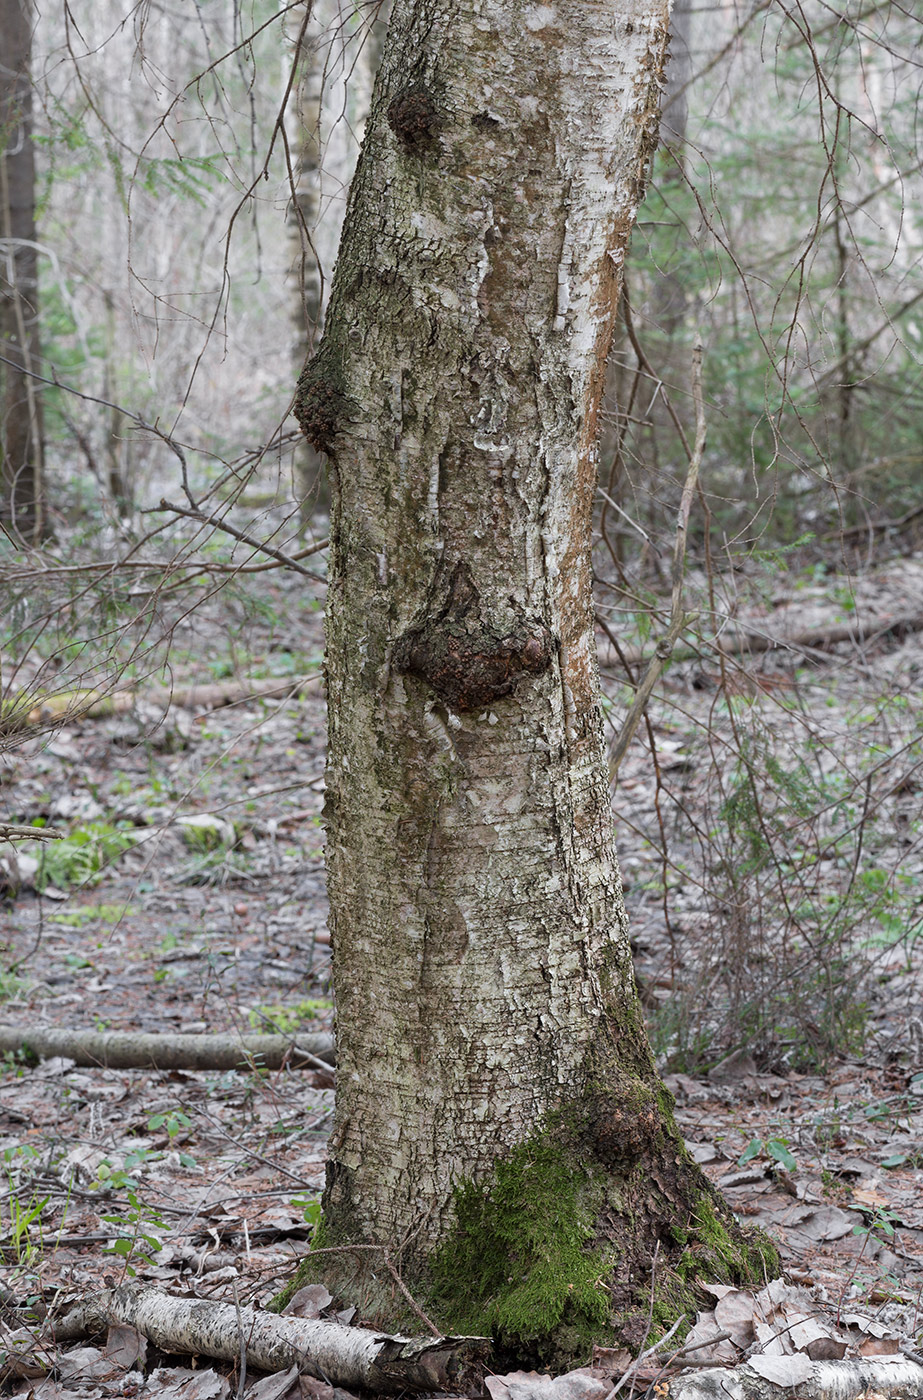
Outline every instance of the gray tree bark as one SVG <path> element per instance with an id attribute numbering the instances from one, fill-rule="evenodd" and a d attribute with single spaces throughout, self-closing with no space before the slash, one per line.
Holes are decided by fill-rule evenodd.
<path id="1" fill-rule="evenodd" d="M 315 0 L 292 9 L 283 20 L 297 74 L 287 109 L 292 188 L 289 221 L 292 234 L 294 271 L 298 292 L 295 320 L 295 360 L 300 367 L 319 343 L 348 192 L 364 130 L 385 26 L 382 2 L 375 16 L 364 10 L 347 12 L 338 0 Z M 306 516 L 319 504 L 327 505 L 322 453 L 304 441 L 295 459 Z"/>
<path id="2" fill-rule="evenodd" d="M 338 1093 L 320 1243 L 345 1250 L 310 1261 L 300 1277 L 320 1276 L 380 1323 L 399 1317 L 401 1302 L 348 1245 L 385 1243 L 442 1327 L 495 1334 L 545 1360 L 569 1360 L 646 1308 L 652 1260 L 662 1247 L 675 1305 L 696 1259 L 721 1274 L 763 1269 L 685 1152 L 655 1073 L 639 1012 L 612 834 L 593 628 L 589 529 L 596 474 L 596 417 L 623 260 L 656 134 L 670 0 L 397 0 L 348 210 L 323 342 L 301 377 L 295 409 L 308 440 L 331 456 L 331 576 L 327 615 L 329 734 L 326 817 L 338 1025 Z"/>
<path id="3" fill-rule="evenodd" d="M 683 184 L 685 177 L 685 151 L 688 120 L 688 88 L 693 76 L 691 44 L 693 0 L 673 0 L 670 28 L 670 50 L 660 127 L 660 137 L 663 154 L 660 175 L 666 201 L 671 203 L 671 194 Z M 673 268 L 656 278 L 652 291 L 652 312 L 654 321 L 670 337 L 675 336 L 686 315 L 688 304 L 686 287 L 682 276 Z"/>
<path id="4" fill-rule="evenodd" d="M 42 478 L 43 474 L 43 432 L 41 400 L 36 380 L 29 373 L 39 371 L 38 280 L 35 209 L 35 178 L 30 64 L 34 15 L 31 0 L 0 0 L 0 356 L 0 521 L 17 539 L 36 540 L 43 532 Z"/>

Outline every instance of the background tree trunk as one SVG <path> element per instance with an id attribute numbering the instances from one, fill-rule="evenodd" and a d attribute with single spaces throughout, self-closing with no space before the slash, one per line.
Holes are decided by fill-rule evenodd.
<path id="1" fill-rule="evenodd" d="M 295 362 L 300 369 L 319 343 L 349 187 L 360 148 L 381 50 L 386 6 L 382 2 L 374 16 L 364 10 L 346 14 L 337 0 L 313 0 L 306 24 L 304 5 L 292 9 L 283 20 L 284 29 L 297 69 L 297 78 L 287 109 L 291 158 L 292 201 L 288 212 L 293 246 L 293 268 L 298 291 L 295 313 Z M 323 456 L 309 443 L 303 442 L 295 460 L 306 517 L 327 503 Z"/>
<path id="2" fill-rule="evenodd" d="M 338 1017 L 338 1093 L 322 1228 L 323 1244 L 384 1243 L 447 1328 L 494 1332 L 546 1360 L 577 1356 L 646 1303 L 655 1241 L 662 1240 L 675 1305 L 698 1256 L 713 1277 L 757 1267 L 723 1207 L 686 1156 L 655 1073 L 639 1013 L 614 848 L 601 732 L 588 533 L 596 473 L 596 415 L 624 255 L 656 131 L 668 2 L 580 0 L 567 8 L 495 0 L 464 8 L 439 0 L 395 5 L 363 152 L 351 193 L 324 341 L 299 383 L 297 413 L 308 440 L 332 458 L 332 553 L 328 616 L 328 864 Z M 354 1255 L 318 1255 L 307 1268 L 361 1299 L 367 1315 L 394 1322 L 401 1309 Z"/>
<path id="3" fill-rule="evenodd" d="M 686 142 L 688 119 L 688 89 L 693 77 L 692 50 L 692 0 L 673 0 L 670 24 L 670 48 L 660 125 L 661 157 L 659 177 L 668 207 L 672 202 L 672 196 L 685 180 Z M 671 267 L 655 280 L 652 290 L 652 315 L 654 322 L 670 337 L 675 336 L 687 312 L 687 291 L 682 274 Z"/>
<path id="4" fill-rule="evenodd" d="M 40 368 L 38 325 L 38 279 L 35 216 L 35 174 L 32 135 L 32 89 L 30 72 L 33 14 L 30 0 L 0 0 L 0 250 L 0 353 L 9 363 L 0 363 L 0 449 L 2 456 L 0 519 L 16 537 L 34 541 L 43 531 L 42 477 L 43 471 L 43 435 L 41 401 L 37 383 L 28 373 Z"/>

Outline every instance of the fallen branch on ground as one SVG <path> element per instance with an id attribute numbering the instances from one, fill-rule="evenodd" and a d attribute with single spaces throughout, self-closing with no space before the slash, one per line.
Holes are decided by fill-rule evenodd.
<path id="1" fill-rule="evenodd" d="M 292 1368 L 340 1386 L 382 1392 L 467 1390 L 481 1380 L 490 1343 L 486 1338 L 448 1337 L 411 1339 L 401 1336 L 390 1336 L 321 1319 L 302 1319 L 260 1311 L 251 1307 L 168 1295 L 157 1289 L 134 1283 L 107 1290 L 77 1305 L 54 1329 L 55 1341 L 75 1339 L 108 1326 L 131 1326 L 169 1353 L 185 1352 L 232 1361 L 239 1359 L 243 1337 L 248 1364 L 271 1373 Z"/>
<path id="2" fill-rule="evenodd" d="M 324 678 L 319 671 L 302 678 L 260 678 L 168 688 L 160 686 L 135 689 L 120 689 L 109 692 L 99 689 L 76 690 L 42 697 L 30 697 L 26 694 L 9 701 L 5 719 L 13 726 L 35 725 L 51 720 L 74 722 L 85 719 L 100 718 L 130 712 L 140 700 L 160 708 L 217 709 L 254 699 L 295 696 L 301 697 Z"/>
<path id="3" fill-rule="evenodd" d="M 320 1060 L 326 1069 L 335 1063 L 335 1040 L 330 1033 L 300 1033 L 296 1036 L 251 1034 L 158 1034 L 131 1032 L 56 1029 L 25 1029 L 0 1025 L 0 1053 L 22 1051 L 39 1059 L 63 1057 L 82 1067 L 143 1068 L 166 1070 L 226 1070 L 244 1067 L 252 1063 L 267 1069 L 317 1069 Z"/>
<path id="4" fill-rule="evenodd" d="M 806 629 L 788 636 L 776 637 L 754 632 L 727 633 L 715 638 L 703 638 L 698 646 L 677 648 L 672 653 L 674 660 L 700 659 L 709 652 L 736 655 L 758 654 L 774 650 L 808 650 L 821 651 L 845 642 L 866 645 L 892 635 L 900 636 L 923 631 L 923 612 L 894 617 L 888 620 L 872 619 L 865 621 L 856 618 L 853 622 L 824 628 Z M 621 647 L 622 658 L 618 656 L 614 648 L 600 647 L 599 660 L 602 667 L 622 665 L 622 660 L 634 665 L 651 659 L 656 654 L 639 646 L 628 645 Z"/>
<path id="5" fill-rule="evenodd" d="M 803 1353 L 794 1356 L 756 1357 L 757 1361 L 778 1363 L 778 1379 L 774 1381 L 765 1378 L 748 1364 L 732 1369 L 714 1368 L 681 1375 L 664 1383 L 672 1400 L 777 1400 L 780 1395 L 797 1395 L 799 1400 L 854 1400 L 863 1395 L 898 1396 L 903 1400 L 923 1396 L 923 1367 L 907 1357 L 899 1356 L 865 1359 L 811 1362 Z M 804 1375 L 795 1371 L 796 1362 L 802 1368 Z"/>

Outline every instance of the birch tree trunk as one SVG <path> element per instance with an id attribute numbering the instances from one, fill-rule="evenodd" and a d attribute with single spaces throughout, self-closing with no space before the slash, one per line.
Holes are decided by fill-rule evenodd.
<path id="1" fill-rule="evenodd" d="M 31 0 L 0 0 L 0 354 L 7 363 L 0 363 L 0 520 L 16 538 L 35 541 L 43 531 L 42 479 L 43 435 L 41 401 L 36 380 L 31 375 L 39 371 L 37 248 L 35 218 L 35 173 L 32 137 L 32 93 L 30 69 L 34 15 Z"/>
<path id="2" fill-rule="evenodd" d="M 667 66 L 660 127 L 662 158 L 659 175 L 668 209 L 672 204 L 671 193 L 685 181 L 686 148 L 688 117 L 688 89 L 693 77 L 692 50 L 691 51 L 693 0 L 673 0 L 670 28 L 670 52 Z M 687 294 L 681 273 L 671 267 L 656 277 L 652 290 L 652 313 L 654 322 L 672 339 L 679 330 L 687 313 Z M 682 238 L 684 231 L 679 229 L 676 237 Z"/>
<path id="3" fill-rule="evenodd" d="M 293 249 L 293 269 L 298 292 L 295 319 L 295 356 L 300 366 L 318 345 L 346 204 L 346 197 L 357 161 L 380 55 L 383 2 L 376 17 L 336 0 L 311 0 L 311 4 L 292 7 L 283 19 L 289 62 L 295 62 L 297 77 L 286 114 L 291 161 L 292 199 L 289 212 Z M 319 498 L 326 507 L 321 456 L 310 444 L 304 442 L 296 463 L 303 498 L 311 503 L 305 514 L 310 515 Z M 290 77 L 287 64 L 283 75 L 286 85 Z"/>
<path id="4" fill-rule="evenodd" d="M 308 440 L 331 457 L 332 553 L 327 625 L 329 706 L 328 859 L 337 1006 L 338 1092 L 320 1240 L 325 1247 L 381 1244 L 439 1327 L 493 1334 L 519 1354 L 557 1363 L 585 1353 L 591 1341 L 643 1330 L 655 1254 L 659 1317 L 691 1305 L 688 1282 L 700 1267 L 711 1280 L 763 1276 L 762 1243 L 746 1239 L 686 1154 L 652 1063 L 636 996 L 611 827 L 593 629 L 589 528 L 596 473 L 596 415 L 623 259 L 655 137 L 669 0 L 397 0 L 349 205 L 323 342 L 299 381 L 296 411 Z M 298 1278 L 319 1277 L 379 1325 L 404 1323 L 402 1296 L 371 1250 L 310 1258 Z"/>

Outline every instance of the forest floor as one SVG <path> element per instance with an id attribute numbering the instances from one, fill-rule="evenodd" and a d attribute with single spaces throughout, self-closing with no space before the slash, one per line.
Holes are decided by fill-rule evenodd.
<path id="1" fill-rule="evenodd" d="M 737 620 L 774 637 L 824 629 L 840 614 L 857 622 L 852 642 L 774 649 L 748 663 L 692 654 L 677 661 L 619 772 L 614 807 L 640 976 L 655 1043 L 691 1151 L 743 1219 L 763 1225 L 778 1243 L 791 1281 L 836 1312 L 847 1307 L 886 1334 L 889 1307 L 911 1337 L 923 1326 L 923 1027 L 923 970 L 917 936 L 919 686 L 923 647 L 913 628 L 889 632 L 888 620 L 923 612 L 923 562 L 902 559 L 856 582 L 820 576 L 796 591 L 780 580 L 733 609 Z M 319 687 L 210 710 L 144 705 L 23 739 L 2 768 L 2 819 L 64 827 L 68 841 L 26 850 L 46 868 L 10 872 L 1 913 L 3 1025 L 179 1031 L 331 1029 L 332 1011 L 323 868 L 324 705 Z M 129 1276 L 231 1303 L 267 1302 L 308 1247 L 312 1204 L 321 1192 L 334 1089 L 324 1072 L 87 1070 L 61 1058 L 30 1067 L 8 1054 L 0 1072 L 0 1227 L 7 1334 L 24 1304 L 42 1309 L 59 1289 L 85 1295 Z M 200 622 L 175 641 L 174 683 L 316 674 L 322 654 L 322 613 L 297 580 L 268 575 L 257 621 Z M 39 1399 L 153 1394 L 200 1400 L 239 1392 L 236 1366 L 126 1350 L 110 1337 L 109 1347 L 51 1348 L 42 1363 L 5 1369 L 3 1388 Z M 242 1393 L 274 1400 L 332 1392 L 321 1384 L 250 1377 Z M 625 676 L 604 656 L 616 728 Z M 769 754 L 769 776 L 754 806 L 750 769 Z"/>

